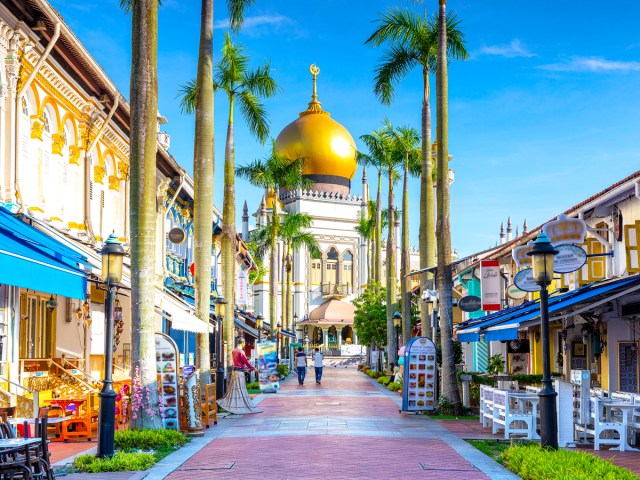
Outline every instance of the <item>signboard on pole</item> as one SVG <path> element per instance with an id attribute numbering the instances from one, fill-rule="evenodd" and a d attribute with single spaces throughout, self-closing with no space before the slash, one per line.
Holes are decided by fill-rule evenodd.
<path id="1" fill-rule="evenodd" d="M 258 367 L 258 376 L 260 389 L 261 391 L 279 389 L 279 377 L 277 369 L 277 351 L 276 342 L 270 340 L 268 341 L 262 341 L 257 343 Z"/>
<path id="2" fill-rule="evenodd" d="M 487 311 L 497 311 L 501 310 L 501 292 L 502 280 L 500 274 L 499 260 L 481 260 L 480 264 L 481 280 L 481 309 Z"/>
<path id="3" fill-rule="evenodd" d="M 161 333 L 155 333 L 156 360 L 157 382 L 159 390 L 160 414 L 164 428 L 179 430 L 178 399 L 178 365 L 177 361 L 178 357 L 178 349 L 176 344 L 173 339 L 166 335 Z"/>
<path id="4" fill-rule="evenodd" d="M 523 270 L 522 270 L 515 275 L 514 280 L 515 285 L 521 290 L 528 292 L 536 292 L 541 290 L 541 287 L 534 281 L 532 273 L 532 268 L 528 268 Z"/>
<path id="5" fill-rule="evenodd" d="M 558 252 L 554 258 L 554 273 L 569 273 L 580 269 L 587 262 L 587 254 L 584 249 L 578 246 L 570 244 L 562 244 L 555 247 Z"/>
<path id="6" fill-rule="evenodd" d="M 458 306 L 462 311 L 469 312 L 473 312 L 477 311 L 481 309 L 481 300 L 478 296 L 469 295 L 461 298 L 458 302 Z"/>
<path id="7" fill-rule="evenodd" d="M 239 305 L 247 305 L 247 274 L 246 270 L 239 270 L 236 281 L 236 303 Z"/>
<path id="8" fill-rule="evenodd" d="M 404 377 L 402 395 L 402 412 L 414 412 L 427 410 L 434 411 L 437 405 L 437 377 L 436 348 L 433 342 L 427 337 L 414 337 L 406 344 L 404 356 Z"/>

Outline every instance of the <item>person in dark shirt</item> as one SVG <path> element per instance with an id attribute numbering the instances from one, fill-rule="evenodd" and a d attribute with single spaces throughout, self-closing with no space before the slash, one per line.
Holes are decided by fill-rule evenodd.
<path id="1" fill-rule="evenodd" d="M 302 347 L 299 347 L 297 352 L 295 356 L 295 363 L 296 369 L 298 376 L 299 385 L 303 385 L 306 373 L 307 363 L 307 357 L 304 352 Z"/>

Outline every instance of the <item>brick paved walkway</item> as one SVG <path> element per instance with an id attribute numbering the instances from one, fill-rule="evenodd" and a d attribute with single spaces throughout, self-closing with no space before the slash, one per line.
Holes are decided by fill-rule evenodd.
<path id="1" fill-rule="evenodd" d="M 231 416 L 219 422 L 218 426 L 207 432 L 208 442 L 185 461 L 179 462 L 170 456 L 151 471 L 147 479 L 165 478 L 166 470 L 176 469 L 166 477 L 172 480 L 201 478 L 232 479 L 296 479 L 300 477 L 346 479 L 401 478 L 405 476 L 428 479 L 499 479 L 516 478 L 438 423 L 421 415 L 404 415 L 399 413 L 399 397 L 374 383 L 354 368 L 325 368 L 322 386 L 316 386 L 313 377 L 309 375 L 304 386 L 299 386 L 294 378 L 285 381 L 278 394 L 259 396 L 262 413 L 248 416 Z"/>

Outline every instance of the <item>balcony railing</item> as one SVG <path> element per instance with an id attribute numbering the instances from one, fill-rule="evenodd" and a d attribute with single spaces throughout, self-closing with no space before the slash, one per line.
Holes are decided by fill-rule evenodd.
<path id="1" fill-rule="evenodd" d="M 331 283 L 322 284 L 322 296 L 346 296 L 352 294 L 352 286 L 347 283 L 333 283 L 329 282 Z"/>

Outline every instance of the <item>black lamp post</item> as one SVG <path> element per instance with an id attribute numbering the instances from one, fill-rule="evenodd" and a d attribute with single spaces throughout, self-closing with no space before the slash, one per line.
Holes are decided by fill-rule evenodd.
<path id="1" fill-rule="evenodd" d="M 121 243 L 116 235 L 112 233 L 106 241 L 101 252 L 102 258 L 102 279 L 107 288 L 107 293 L 105 305 L 105 361 L 103 386 L 99 395 L 100 401 L 98 442 L 97 447 L 97 457 L 113 457 L 114 451 L 115 412 L 117 394 L 113 389 L 112 371 L 113 367 L 113 307 L 117 284 L 121 281 L 122 276 L 123 260 L 125 253 Z"/>
<path id="2" fill-rule="evenodd" d="M 393 322 L 395 330 L 396 335 L 396 339 L 398 343 L 398 347 L 400 344 L 400 330 L 402 321 L 402 317 L 398 310 L 396 311 L 393 317 Z"/>
<path id="3" fill-rule="evenodd" d="M 293 318 L 293 334 L 294 332 L 296 343 L 298 339 L 297 336 L 297 328 L 298 314 L 296 313 L 294 313 Z"/>
<path id="4" fill-rule="evenodd" d="M 258 314 L 256 318 L 256 326 L 258 333 L 258 342 L 261 342 L 261 337 L 263 325 L 263 319 L 264 321 L 262 314 Z"/>
<path id="5" fill-rule="evenodd" d="M 277 323 L 276 332 L 276 341 L 277 361 L 278 366 L 280 362 L 280 341 L 281 329 L 282 327 L 280 322 Z"/>
<path id="6" fill-rule="evenodd" d="M 543 372 L 542 389 L 539 393 L 540 401 L 541 431 L 541 444 L 552 449 L 558 449 L 557 420 L 556 400 L 557 394 L 554 390 L 551 378 L 550 365 L 550 352 L 548 302 L 548 287 L 553 279 L 554 257 L 558 252 L 552 245 L 545 233 L 539 233 L 531 252 L 527 253 L 532 257 L 532 272 L 534 281 L 541 287 L 540 294 L 540 302 Z"/>

